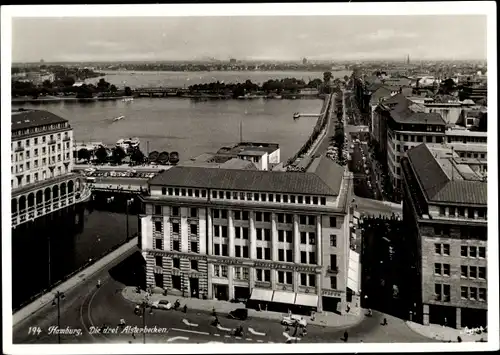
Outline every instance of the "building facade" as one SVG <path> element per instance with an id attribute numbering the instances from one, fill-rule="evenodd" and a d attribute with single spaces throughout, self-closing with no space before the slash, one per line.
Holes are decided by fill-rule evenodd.
<path id="1" fill-rule="evenodd" d="M 147 284 L 165 289 L 170 293 L 182 293 L 191 297 L 205 297 L 223 300 L 248 299 L 261 305 L 284 310 L 300 308 L 343 311 L 351 296 L 347 288 L 349 240 L 349 211 L 347 204 L 352 187 L 349 173 L 329 159 L 322 158 L 315 173 L 303 173 L 237 170 L 190 167 L 175 167 L 150 180 L 150 196 L 142 196 L 146 214 L 141 217 L 142 250 L 146 263 Z"/>
<path id="2" fill-rule="evenodd" d="M 73 163 L 73 131 L 68 121 L 47 111 L 33 110 L 12 111 L 11 146 L 11 153 L 12 225 L 15 226 L 25 222 L 78 202 L 89 197 L 89 191 L 83 189 L 83 185 L 80 176 L 72 173 Z"/>
<path id="3" fill-rule="evenodd" d="M 412 276 L 415 287 L 414 312 L 421 315 L 420 319 L 426 326 L 430 323 L 453 326 L 457 328 L 487 326 L 487 184 L 485 175 L 475 171 L 469 166 L 468 162 L 450 148 L 438 148 L 422 144 L 410 150 L 402 162 L 403 172 L 403 219 L 408 229 L 404 236 L 411 255 L 410 260 L 414 267 L 415 272 Z"/>

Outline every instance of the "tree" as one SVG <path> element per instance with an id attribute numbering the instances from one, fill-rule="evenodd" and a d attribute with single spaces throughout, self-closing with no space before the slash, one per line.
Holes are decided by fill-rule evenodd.
<path id="1" fill-rule="evenodd" d="M 122 160 L 125 158 L 126 154 L 124 150 L 120 147 L 115 147 L 112 152 L 112 158 L 113 162 L 117 164 L 121 164 Z"/>
<path id="2" fill-rule="evenodd" d="M 88 162 L 90 159 L 91 155 L 88 149 L 83 148 L 78 151 L 78 158 L 79 160 L 83 160 Z"/>
<path id="3" fill-rule="evenodd" d="M 450 78 L 449 78 L 441 82 L 440 88 L 440 92 L 443 94 L 449 94 L 456 90 L 456 85 L 454 80 Z"/>
<path id="4" fill-rule="evenodd" d="M 97 84 L 97 87 L 100 92 L 107 91 L 109 90 L 110 84 L 111 83 L 106 82 L 104 78 L 101 78 Z"/>
<path id="5" fill-rule="evenodd" d="M 84 84 L 77 89 L 77 93 L 76 98 L 92 98 L 93 96 L 93 92 L 92 87 Z"/>
<path id="6" fill-rule="evenodd" d="M 53 86 L 51 81 L 49 80 L 45 80 L 42 84 L 43 87 L 49 89 L 53 87 L 51 86 Z"/>
<path id="7" fill-rule="evenodd" d="M 333 74 L 329 71 L 323 73 L 323 81 L 326 83 L 330 81 L 333 75 L 331 75 Z"/>
<path id="8" fill-rule="evenodd" d="M 111 84 L 109 88 L 109 91 L 113 93 L 116 93 L 117 91 L 117 87 L 113 84 Z"/>
<path id="9" fill-rule="evenodd" d="M 103 164 L 107 162 L 108 160 L 108 153 L 105 147 L 101 146 L 96 150 L 95 154 L 96 158 L 97 159 L 99 163 Z"/>
<path id="10" fill-rule="evenodd" d="M 140 149 L 134 149 L 131 155 L 130 156 L 131 161 L 132 161 L 137 164 L 140 164 L 144 162 L 144 159 L 145 157 L 143 153 Z"/>
<path id="11" fill-rule="evenodd" d="M 124 95 L 127 96 L 132 96 L 132 92 L 131 88 L 127 86 L 128 87 L 125 87 L 124 91 Z"/>
<path id="12" fill-rule="evenodd" d="M 64 86 L 68 87 L 69 86 L 73 86 L 75 82 L 75 79 L 72 77 L 65 77 L 63 78 L 62 78 L 61 82 L 62 82 Z"/>

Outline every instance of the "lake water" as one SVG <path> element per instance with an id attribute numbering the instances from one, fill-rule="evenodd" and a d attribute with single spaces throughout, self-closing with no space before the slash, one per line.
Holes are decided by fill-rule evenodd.
<path id="1" fill-rule="evenodd" d="M 323 78 L 323 72 L 285 71 L 221 71 L 199 72 L 172 72 L 164 71 L 160 72 L 146 71 L 139 71 L 135 72 L 129 71 L 105 71 L 105 80 L 119 87 L 128 86 L 132 88 L 139 87 L 156 87 L 160 86 L 175 87 L 187 87 L 191 85 L 217 81 L 228 83 L 240 83 L 250 79 L 254 83 L 260 84 L 270 79 L 274 79 L 295 78 L 304 80 L 306 83 L 310 80 Z M 342 78 L 346 75 L 350 76 L 352 71 L 346 70 L 332 72 L 334 78 Z M 86 81 L 88 83 L 96 83 L 101 78 L 93 78 Z"/>
<path id="2" fill-rule="evenodd" d="M 178 151 L 182 160 L 204 153 L 217 151 L 221 147 L 239 142 L 240 121 L 243 123 L 243 140 L 278 143 L 281 149 L 282 162 L 293 155 L 307 139 L 317 118 L 306 118 L 294 121 L 293 112 L 317 113 L 321 111 L 322 101 L 317 99 L 301 100 L 268 100 L 264 99 L 246 100 L 226 100 L 198 101 L 182 98 L 139 98 L 132 102 L 112 101 L 93 102 L 89 103 L 65 102 L 13 105 L 13 107 L 33 108 L 47 110 L 69 120 L 74 130 L 74 138 L 76 142 L 99 141 L 113 146 L 119 138 L 138 137 L 141 141 L 141 149 L 146 153 L 149 140 L 149 151 Z M 113 122 L 113 118 L 124 115 L 124 119 Z"/>

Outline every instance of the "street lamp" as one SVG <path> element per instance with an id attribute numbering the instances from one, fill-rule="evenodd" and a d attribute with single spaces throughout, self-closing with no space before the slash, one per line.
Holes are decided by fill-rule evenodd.
<path id="1" fill-rule="evenodd" d="M 54 299 L 52 303 L 52 306 L 56 306 L 57 304 L 57 313 L 58 331 L 58 341 L 59 345 L 61 343 L 60 334 L 60 301 L 64 299 L 65 297 L 64 293 L 57 291 L 55 295 Z M 57 303 L 56 301 L 57 299 Z"/>
<path id="2" fill-rule="evenodd" d="M 130 240 L 129 239 L 129 207 L 134 201 L 134 199 L 133 198 L 126 200 L 126 241 Z"/>
<path id="3" fill-rule="evenodd" d="M 143 325 L 143 343 L 146 344 L 146 334 L 145 330 L 146 326 L 146 314 L 147 314 L 146 310 L 148 306 L 148 302 L 147 301 L 143 301 L 140 306 L 142 310 Z M 151 314 L 152 316 L 153 312 L 152 306 L 149 311 L 150 316 Z"/>

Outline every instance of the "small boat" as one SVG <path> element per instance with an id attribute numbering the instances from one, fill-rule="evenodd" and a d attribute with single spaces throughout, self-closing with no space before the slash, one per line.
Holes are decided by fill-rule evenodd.
<path id="1" fill-rule="evenodd" d="M 164 165 L 166 165 L 169 161 L 170 156 L 168 152 L 162 151 L 158 156 L 156 160 L 159 164 Z"/>
<path id="2" fill-rule="evenodd" d="M 293 118 L 296 120 L 300 118 L 300 114 L 297 112 L 296 112 L 293 114 Z"/>
<path id="3" fill-rule="evenodd" d="M 116 146 L 118 146 L 124 149 L 125 153 L 126 152 L 131 148 L 134 149 L 139 147 L 140 143 L 139 139 L 137 138 L 131 138 L 127 139 L 121 139 L 116 142 Z"/>
<path id="4" fill-rule="evenodd" d="M 130 102 L 134 100 L 134 98 L 132 97 L 126 97 L 122 99 L 122 102 Z"/>
<path id="5" fill-rule="evenodd" d="M 126 116 L 120 116 L 113 119 L 114 123 L 116 121 L 118 121 L 124 118 Z"/>

